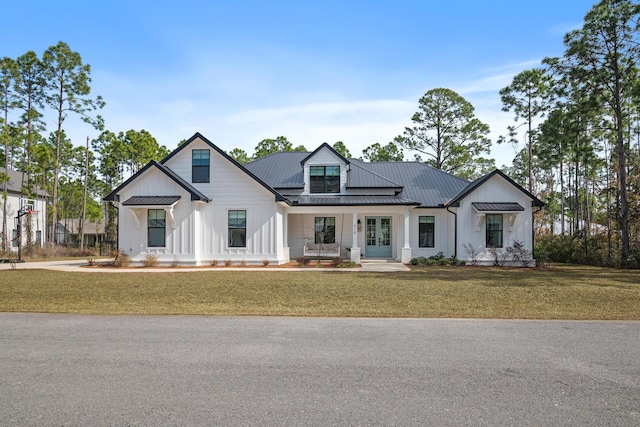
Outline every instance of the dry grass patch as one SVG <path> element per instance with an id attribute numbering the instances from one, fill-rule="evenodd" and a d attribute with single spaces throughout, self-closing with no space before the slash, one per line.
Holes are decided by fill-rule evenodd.
<path id="1" fill-rule="evenodd" d="M 436 267 L 418 268 L 406 273 L 370 273 L 352 270 L 344 272 L 311 271 L 223 271 L 113 274 L 105 273 L 71 273 L 35 270 L 1 271 L 0 279 L 0 311 L 117 314 L 174 314 L 400 317 L 563 319 L 619 319 L 640 320 L 640 272 L 577 266 L 564 266 L 553 270 L 458 267 Z"/>

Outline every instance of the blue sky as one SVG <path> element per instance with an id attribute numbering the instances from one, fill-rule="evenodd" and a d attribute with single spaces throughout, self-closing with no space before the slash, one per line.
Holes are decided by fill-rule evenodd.
<path id="1" fill-rule="evenodd" d="M 479 1 L 448 0 L 338 1 L 111 1 L 58 1 L 9 2 L 3 5 L 3 27 L 0 38 L 1 55 L 14 58 L 32 49 L 39 55 L 49 46 L 63 40 L 92 67 L 92 92 L 103 97 L 108 104 L 101 112 L 108 129 L 115 132 L 144 128 L 171 150 L 197 130 L 225 151 L 240 147 L 250 154 L 261 139 L 284 135 L 294 144 L 314 149 L 323 142 L 343 141 L 356 158 L 362 149 L 376 142 L 385 144 L 404 131 L 417 107 L 419 98 L 428 90 L 442 86 L 458 92 L 475 106 L 477 117 L 490 125 L 494 142 L 514 120 L 511 113 L 502 112 L 498 92 L 519 72 L 539 65 L 542 57 L 563 55 L 562 35 L 579 26 L 595 0 Z M 78 146 L 88 137 L 95 138 L 99 132 L 70 118 L 66 123 L 67 133 Z M 499 166 L 510 163 L 515 153 L 511 145 L 494 146 L 492 154 Z M 47 117 L 53 127 L 54 117 Z"/>

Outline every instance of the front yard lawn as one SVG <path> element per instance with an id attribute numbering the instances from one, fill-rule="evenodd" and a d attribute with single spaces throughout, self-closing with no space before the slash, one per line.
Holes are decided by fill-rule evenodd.
<path id="1" fill-rule="evenodd" d="M 154 273 L 144 272 L 127 274 L 63 272 L 19 269 L 0 271 L 0 312 L 29 312 L 117 314 L 250 315 L 466 318 L 640 320 L 640 271 L 606 269 L 583 266 L 560 266 L 549 270 L 509 268 L 453 267 L 433 267 L 417 268 L 405 273 L 371 273 L 351 270 L 335 272 L 323 271 L 222 271 Z"/>

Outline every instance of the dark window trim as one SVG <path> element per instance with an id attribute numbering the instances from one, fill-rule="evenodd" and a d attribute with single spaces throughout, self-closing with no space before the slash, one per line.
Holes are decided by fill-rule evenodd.
<path id="1" fill-rule="evenodd" d="M 210 149 L 192 149 L 192 183 L 210 183 Z M 196 153 L 201 154 L 206 153 L 207 154 L 206 158 L 202 157 L 196 158 Z"/>
<path id="2" fill-rule="evenodd" d="M 147 209 L 147 247 L 160 247 L 158 248 L 166 247 L 166 211 L 163 209 Z M 161 244 L 152 243 L 150 234 L 151 230 L 164 230 L 157 237 L 161 235 L 162 237 Z M 158 218 L 153 218 L 154 222 L 152 225 L 152 221 L 151 214 L 153 212 L 162 212 L 164 217 L 160 219 Z M 162 221 L 162 226 L 158 225 L 161 223 L 158 221 Z"/>
<path id="3" fill-rule="evenodd" d="M 485 219 L 485 231 L 486 229 L 485 243 L 487 247 L 491 247 L 502 248 L 504 245 L 504 218 L 503 214 L 486 214 Z M 490 230 L 489 228 L 489 217 L 500 217 L 500 229 Z M 499 238 L 499 244 L 495 245 L 488 244 L 493 240 L 491 235 L 495 233 Z"/>
<path id="4" fill-rule="evenodd" d="M 419 218 L 418 237 L 419 243 L 419 247 L 424 248 L 435 248 L 435 215 L 420 215 Z M 431 226 L 431 230 L 424 231 L 427 233 L 431 232 L 432 236 L 431 243 L 429 246 L 429 238 L 423 245 L 422 236 L 422 232 L 421 228 L 423 224 L 428 227 Z M 433 218 L 433 222 L 429 223 L 429 222 L 422 223 L 421 220 L 423 218 Z"/>
<path id="5" fill-rule="evenodd" d="M 335 239 L 336 229 L 336 217 L 314 217 L 314 234 L 315 236 L 314 243 L 318 244 L 325 243 L 336 243 Z M 320 231 L 316 230 L 319 223 L 319 219 L 322 223 L 322 227 Z M 328 224 L 328 220 L 332 220 L 333 224 Z"/>
<path id="6" fill-rule="evenodd" d="M 331 194 L 340 193 L 340 177 L 341 169 L 339 165 L 310 165 L 309 170 L 309 192 L 315 194 Z M 316 170 L 322 169 L 322 175 L 313 175 L 311 171 L 315 169 Z M 337 170 L 337 174 L 327 175 L 327 170 L 329 167 L 331 171 Z"/>
<path id="7" fill-rule="evenodd" d="M 247 215 L 247 209 L 229 209 L 227 213 L 228 225 L 228 247 L 233 248 L 246 248 L 247 235 L 246 231 Z M 232 212 L 244 212 L 244 221 L 240 222 L 232 223 L 231 218 Z M 239 236 L 242 239 L 237 242 L 233 240 L 236 238 L 236 233 L 231 230 L 244 230 L 244 234 Z M 238 219 L 236 215 L 236 220 Z"/>

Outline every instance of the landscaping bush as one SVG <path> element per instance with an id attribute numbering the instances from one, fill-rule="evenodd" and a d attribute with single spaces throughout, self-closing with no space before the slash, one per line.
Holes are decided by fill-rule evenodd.
<path id="1" fill-rule="evenodd" d="M 158 257 L 153 254 L 147 254 L 144 259 L 142 263 L 144 267 L 152 267 L 157 265 L 158 263 Z"/>
<path id="2" fill-rule="evenodd" d="M 309 257 L 304 257 L 304 256 L 302 257 L 297 257 L 296 260 L 299 266 L 307 266 L 310 262 L 311 261 Z"/>
<path id="3" fill-rule="evenodd" d="M 119 267 L 126 267 L 130 265 L 131 263 L 131 259 L 128 254 L 123 250 L 121 250 L 117 252 L 116 253 L 114 261 L 114 266 Z"/>

